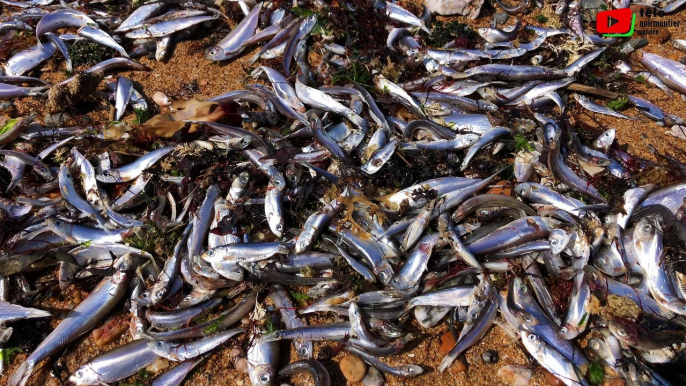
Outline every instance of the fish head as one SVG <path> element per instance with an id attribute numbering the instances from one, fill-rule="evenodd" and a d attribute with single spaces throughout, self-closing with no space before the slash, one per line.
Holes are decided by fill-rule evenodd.
<path id="1" fill-rule="evenodd" d="M 148 347 L 154 352 L 159 355 L 162 356 L 168 357 L 172 347 L 170 342 L 159 340 L 150 340 L 148 343 Z"/>
<path id="2" fill-rule="evenodd" d="M 478 28 L 477 33 L 483 38 L 488 40 L 488 36 L 490 31 L 491 31 L 491 28 L 485 27 L 480 27 L 482 28 Z"/>
<path id="3" fill-rule="evenodd" d="M 625 344 L 633 347 L 637 344 L 636 335 L 633 328 L 628 323 L 622 323 L 613 320 L 609 322 L 609 329 L 612 334 L 621 342 Z"/>
<path id="4" fill-rule="evenodd" d="M 155 53 L 155 59 L 158 61 L 163 61 L 166 57 L 168 52 L 167 48 L 162 47 L 162 48 L 157 49 Z"/>
<path id="5" fill-rule="evenodd" d="M 155 299 L 154 293 L 158 291 L 154 291 L 154 289 L 145 289 L 136 299 L 137 303 L 142 306 L 151 306 L 157 303 Z"/>
<path id="6" fill-rule="evenodd" d="M 607 296 L 607 290 L 606 277 L 601 272 L 591 265 L 588 265 L 584 267 L 585 276 L 588 282 L 590 290 L 597 294 L 601 294 L 600 298 L 603 299 Z"/>
<path id="7" fill-rule="evenodd" d="M 423 368 L 417 365 L 409 364 L 405 364 L 398 367 L 403 376 L 411 378 L 419 375 L 423 373 Z"/>
<path id="8" fill-rule="evenodd" d="M 105 170 L 98 174 L 96 175 L 96 179 L 101 182 L 108 183 L 115 183 L 122 182 L 121 176 L 119 175 L 118 171 L 114 170 Z"/>
<path id="9" fill-rule="evenodd" d="M 513 312 L 515 307 L 519 309 L 525 310 L 527 307 L 533 303 L 533 298 L 530 290 L 528 285 L 524 281 L 521 277 L 515 277 L 510 283 L 510 289 L 508 295 L 509 298 L 511 293 L 512 304 L 515 306 L 512 310 Z"/>
<path id="10" fill-rule="evenodd" d="M 403 276 L 399 275 L 395 275 L 391 277 L 390 281 L 389 282 L 387 278 L 388 284 L 389 286 L 397 290 L 406 290 L 412 286 Z M 385 272 L 380 272 L 377 275 L 382 282 L 384 281 L 380 275 L 385 274 Z"/>
<path id="11" fill-rule="evenodd" d="M 98 374 L 87 364 L 76 370 L 73 374 L 69 376 L 68 380 L 73 383 L 77 385 L 93 385 L 102 384 L 99 380 Z"/>
<path id="12" fill-rule="evenodd" d="M 77 244 L 78 242 L 72 235 L 71 237 L 72 226 L 71 224 L 59 219 L 50 218 L 46 220 L 46 224 L 49 229 L 57 235 L 66 239 L 70 242 Z"/>
<path id="13" fill-rule="evenodd" d="M 260 364 L 250 369 L 249 373 L 249 377 L 253 386 L 268 386 L 273 384 L 276 378 L 274 370 L 272 366 L 263 364 Z"/>
<path id="14" fill-rule="evenodd" d="M 520 183 L 515 186 L 514 191 L 517 196 L 524 198 L 530 198 L 532 197 L 532 193 L 536 190 L 537 186 L 536 185 L 532 183 L 524 182 L 525 183 Z"/>
<path id="15" fill-rule="evenodd" d="M 215 47 L 210 47 L 206 52 L 204 57 L 208 60 L 216 61 L 225 60 L 227 56 L 224 51 L 222 47 L 218 46 L 213 46 Z"/>
<path id="16" fill-rule="evenodd" d="M 572 233 L 560 228 L 556 228 L 551 231 L 548 240 L 550 244 L 552 254 L 557 255 L 561 253 L 567 246 L 571 238 Z"/>
<path id="17" fill-rule="evenodd" d="M 558 333 L 559 336 L 563 339 L 567 340 L 571 340 L 577 337 L 582 331 L 579 327 L 578 327 L 569 323 L 567 323 L 562 326 L 561 327 Z"/>

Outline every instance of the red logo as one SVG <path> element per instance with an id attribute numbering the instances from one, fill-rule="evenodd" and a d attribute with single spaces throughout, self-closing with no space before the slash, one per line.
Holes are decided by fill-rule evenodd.
<path id="1" fill-rule="evenodd" d="M 633 15 L 631 9 L 627 8 L 622 9 L 618 9 L 600 12 L 596 15 L 596 27 L 599 34 L 624 34 L 629 32 L 632 28 Z"/>

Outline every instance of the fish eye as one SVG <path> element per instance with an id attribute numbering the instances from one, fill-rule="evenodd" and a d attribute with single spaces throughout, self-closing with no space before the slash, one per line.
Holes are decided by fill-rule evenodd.
<path id="1" fill-rule="evenodd" d="M 265 383 L 270 382 L 271 378 L 270 374 L 266 373 L 264 373 L 260 375 L 260 381 Z"/>
<path id="2" fill-rule="evenodd" d="M 67 173 L 66 176 L 68 178 L 72 178 L 71 174 Z"/>
<path id="3" fill-rule="evenodd" d="M 209 250 L 208 253 L 209 256 L 213 256 L 214 254 L 214 250 Z"/>
<path id="4" fill-rule="evenodd" d="M 529 322 L 529 323 L 533 321 L 533 318 L 529 315 L 525 315 L 524 318 L 523 318 L 525 322 Z"/>
<path id="5" fill-rule="evenodd" d="M 120 266 L 119 270 L 122 271 L 124 271 L 128 269 L 128 265 L 126 263 L 122 263 Z"/>
<path id="6" fill-rule="evenodd" d="M 624 337 L 628 335 L 627 334 L 625 330 L 620 328 L 618 330 L 617 328 L 617 333 L 620 337 Z"/>
<path id="7" fill-rule="evenodd" d="M 54 225 L 57 226 L 61 226 L 62 224 L 63 223 L 59 220 L 58 220 L 54 222 Z"/>
<path id="8" fill-rule="evenodd" d="M 305 356 L 309 354 L 309 350 L 306 348 L 308 347 L 302 346 L 299 351 L 301 355 L 301 356 Z"/>
<path id="9" fill-rule="evenodd" d="M 477 319 L 479 315 L 478 312 L 473 312 L 471 316 L 472 319 Z"/>
<path id="10" fill-rule="evenodd" d="M 592 341 L 590 344 L 591 348 L 595 350 L 598 350 L 600 347 L 600 343 L 596 341 Z"/>
<path id="11" fill-rule="evenodd" d="M 560 334 L 561 334 L 565 335 L 569 333 L 569 331 L 567 327 L 562 327 L 560 330 Z"/>
<path id="12" fill-rule="evenodd" d="M 76 376 L 79 378 L 82 378 L 83 376 L 83 372 L 80 370 L 76 372 Z"/>
<path id="13" fill-rule="evenodd" d="M 646 232 L 650 232 L 652 230 L 652 226 L 649 224 L 645 224 L 643 227 L 643 231 Z"/>
<path id="14" fill-rule="evenodd" d="M 214 56 L 218 54 L 216 53 L 218 53 L 216 48 L 214 48 L 209 51 L 209 55 Z"/>
<path id="15" fill-rule="evenodd" d="M 157 341 L 156 344 L 156 346 L 160 348 L 163 347 L 163 342 L 161 341 Z"/>
<path id="16" fill-rule="evenodd" d="M 559 243 L 557 239 L 554 239 L 550 242 L 552 246 L 557 246 Z"/>
<path id="17" fill-rule="evenodd" d="M 527 293 L 528 291 L 528 287 L 525 285 L 521 285 L 520 287 L 520 291 L 523 293 Z"/>
<path id="18" fill-rule="evenodd" d="M 529 334 L 527 338 L 528 338 L 528 340 L 532 342 L 536 342 L 538 339 L 536 335 L 534 334 Z"/>
<path id="19" fill-rule="evenodd" d="M 146 292 L 143 292 L 141 296 L 144 298 L 148 298 L 149 296 L 150 295 Z"/>
<path id="20" fill-rule="evenodd" d="M 109 171 L 104 171 L 102 172 L 103 176 L 107 177 L 111 176 L 110 175 Z"/>

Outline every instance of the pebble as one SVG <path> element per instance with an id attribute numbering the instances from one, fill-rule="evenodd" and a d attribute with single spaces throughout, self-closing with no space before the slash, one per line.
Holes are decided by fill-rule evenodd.
<path id="1" fill-rule="evenodd" d="M 365 377 L 362 380 L 362 384 L 365 386 L 380 386 L 384 385 L 385 381 L 383 375 L 379 370 L 372 366 L 370 366 Z"/>
<path id="2" fill-rule="evenodd" d="M 624 380 L 620 378 L 605 378 L 603 384 L 603 386 L 625 386 L 625 384 L 626 384 Z"/>
<path id="3" fill-rule="evenodd" d="M 3 112 L 12 110 L 14 107 L 14 105 L 12 101 L 2 101 L 4 102 L 0 103 L 0 111 L 4 111 Z"/>
<path id="4" fill-rule="evenodd" d="M 113 317 L 99 328 L 93 330 L 92 334 L 94 341 L 97 346 L 103 346 L 108 344 L 120 337 L 123 333 L 129 329 L 129 324 L 127 320 L 122 317 Z"/>
<path id="5" fill-rule="evenodd" d="M 448 371 L 452 373 L 453 374 L 459 374 L 465 372 L 467 369 L 466 365 L 460 359 L 456 359 L 450 367 L 449 367 Z"/>
<path id="6" fill-rule="evenodd" d="M 561 386 L 565 384 L 557 377 L 548 371 L 544 369 L 543 370 L 544 374 L 547 381 L 550 386 Z"/>
<path id="7" fill-rule="evenodd" d="M 247 372 L 248 370 L 248 364 L 247 359 L 243 358 L 242 358 L 237 361 L 236 362 L 234 366 L 235 369 L 240 371 Z"/>
<path id="8" fill-rule="evenodd" d="M 512 386 L 528 386 L 533 374 L 532 370 L 522 366 L 508 365 L 499 369 L 498 374 L 502 381 Z"/>
<path id="9" fill-rule="evenodd" d="M 241 324 L 246 325 L 250 323 L 250 319 L 247 317 L 245 317 L 241 319 Z"/>
<path id="10" fill-rule="evenodd" d="M 83 298 L 80 290 L 76 290 L 72 298 L 72 303 L 75 305 L 77 305 L 81 303 Z"/>
<path id="11" fill-rule="evenodd" d="M 64 113 L 57 113 L 53 114 L 45 114 L 44 119 L 44 126 L 58 127 L 63 126 L 71 120 L 71 118 L 68 114 Z"/>
<path id="12" fill-rule="evenodd" d="M 358 357 L 353 355 L 347 355 L 342 358 L 339 365 L 342 373 L 345 378 L 350 382 L 358 382 L 364 378 L 366 371 L 367 367 L 364 361 Z"/>
<path id="13" fill-rule="evenodd" d="M 497 25 L 500 25 L 505 24 L 509 17 L 507 13 L 495 13 L 493 16 L 494 19 Z"/>
<path id="14" fill-rule="evenodd" d="M 153 373 L 156 373 L 161 371 L 162 370 L 169 368 L 169 361 L 165 358 L 159 357 L 155 362 L 150 365 L 146 367 L 146 371 Z"/>
<path id="15" fill-rule="evenodd" d="M 451 332 L 449 331 L 444 334 L 440 337 L 441 345 L 439 348 L 439 353 L 440 353 L 445 356 L 446 355 L 451 351 L 454 346 L 455 346 L 456 342 Z"/>

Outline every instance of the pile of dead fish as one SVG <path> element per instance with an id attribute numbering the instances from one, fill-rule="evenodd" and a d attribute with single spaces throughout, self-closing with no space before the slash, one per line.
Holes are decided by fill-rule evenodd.
<path id="1" fill-rule="evenodd" d="M 409 341 L 413 318 L 425 329 L 448 322 L 457 342 L 436 370 L 442 372 L 497 324 L 510 333 L 542 367 L 568 385 L 590 385 L 589 367 L 595 360 L 630 385 L 668 385 L 655 366 L 679 360 L 684 348 L 686 277 L 678 270 L 679 250 L 686 238 L 686 184 L 635 186 L 632 173 L 650 166 L 619 148 L 612 129 L 585 144 L 561 116 L 572 101 L 595 113 L 636 120 L 594 101 L 593 95 L 569 92 L 580 74 L 612 44 L 629 53 L 637 44 L 587 34 L 583 29 L 579 2 L 559 3 L 569 29 L 514 25 L 478 28 L 481 49 L 423 47 L 418 38 L 430 30 L 428 12 L 419 17 L 389 1 L 376 4 L 390 19 L 386 50 L 402 55 L 422 77 L 399 84 L 376 72 L 373 85 L 323 86 L 321 80 L 351 64 L 351 49 L 323 34 L 312 36 L 318 14 L 300 17 L 271 3 L 238 2 L 246 15 L 221 42 L 207 49 L 206 60 L 228 61 L 261 44 L 252 76 L 265 81 L 212 98 L 216 103 L 241 105 L 243 127 L 217 122 L 188 121 L 199 128 L 194 139 L 157 141 L 161 146 L 123 155 L 107 147 L 128 140 L 96 127 L 45 127 L 35 121 L 37 114 L 10 121 L 0 135 L 0 166 L 6 171 L 0 207 L 3 222 L 0 264 L 0 316 L 3 344 L 11 343 L 14 321 L 50 317 L 49 293 L 96 280 L 97 285 L 9 374 L 7 385 L 22 385 L 83 335 L 102 325 L 115 312 L 130 318 L 130 342 L 80 364 L 67 379 L 75 384 L 109 384 L 129 377 L 162 358 L 179 364 L 154 379 L 154 385 L 176 385 L 212 351 L 239 335 L 252 385 L 270 385 L 298 373 L 310 373 L 316 385 L 329 385 L 330 377 L 314 345 L 327 340 L 391 377 L 413 378 L 428 370 L 420 364 L 388 365 L 383 358 L 401 353 Z M 4 65 L 0 98 L 41 97 L 53 85 L 32 76 L 58 50 L 72 72 L 68 46 L 83 38 L 114 49 L 120 56 L 95 65 L 85 73 L 150 70 L 129 58 L 153 53 L 159 61 L 171 56 L 174 43 L 193 37 L 195 31 L 223 23 L 224 15 L 212 5 L 190 2 L 181 6 L 155 1 L 139 6 L 123 21 L 91 3 L 87 8 L 63 2 L 1 0 L 10 9 L 0 31 L 34 31 L 39 43 L 13 55 Z M 639 53 L 642 71 L 619 62 L 617 72 L 645 79 L 668 93 L 686 93 L 686 66 L 647 52 Z M 431 152 L 446 155 L 452 166 L 433 177 L 405 185 L 369 186 L 389 166 L 424 162 Z M 129 105 L 152 110 L 154 106 L 128 78 L 120 76 L 106 86 L 120 120 Z M 682 119 L 637 96 L 628 103 L 652 121 L 681 133 Z M 547 66 L 540 53 L 552 40 L 559 45 L 575 41 L 582 51 L 565 66 Z M 528 141 L 507 164 L 497 164 L 492 175 L 481 175 L 473 165 L 479 157 L 507 160 L 515 135 Z M 131 241 L 163 228 L 174 250 L 136 249 Z M 628 187 L 613 209 L 592 182 L 602 178 L 621 182 Z M 205 170 L 171 174 L 169 164 L 205 157 Z M 514 168 L 513 195 L 486 193 Z M 598 306 L 625 301 L 634 314 L 597 314 Z M 278 360 L 290 341 L 300 360 L 289 364 Z M 315 46 L 324 53 L 321 65 L 311 68 L 307 55 Z M 561 305 L 550 284 L 572 288 Z M 281 57 L 280 70 L 256 62 Z M 165 95 L 155 95 L 157 105 L 170 105 Z M 307 324 L 313 314 L 330 323 Z M 504 9 L 514 15 L 529 4 Z M 673 13 L 683 1 L 670 4 L 665 10 Z"/>

